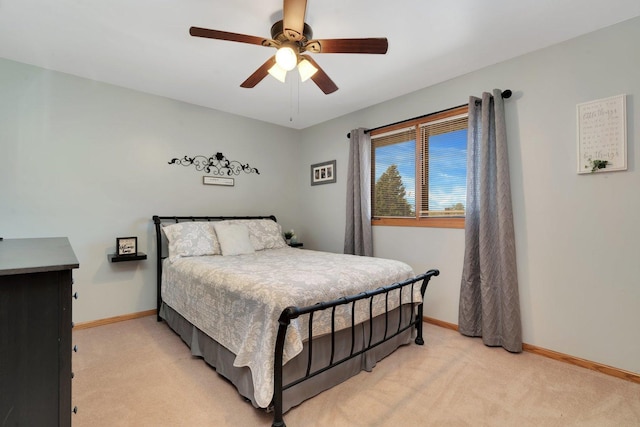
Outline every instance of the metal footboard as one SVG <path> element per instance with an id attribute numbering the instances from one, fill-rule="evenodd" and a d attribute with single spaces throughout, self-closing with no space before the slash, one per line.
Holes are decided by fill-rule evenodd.
<path id="1" fill-rule="evenodd" d="M 402 293 L 408 291 L 411 296 L 410 304 L 414 306 L 413 296 L 415 286 L 421 286 L 420 290 L 423 299 L 428 284 L 431 277 L 439 275 L 439 271 L 434 269 L 410 279 L 374 290 L 361 293 L 350 297 L 346 297 L 333 301 L 320 303 L 305 307 L 289 307 L 284 310 L 279 319 L 279 326 L 276 343 L 275 352 L 273 409 L 274 413 L 273 427 L 284 427 L 283 412 L 283 391 L 364 353 L 392 339 L 412 327 L 416 328 L 415 344 L 424 345 L 422 322 L 423 314 L 423 303 L 419 302 L 414 314 L 409 315 L 407 319 L 403 319 L 401 308 L 399 312 L 399 319 L 396 325 L 389 325 L 389 296 L 392 291 L 398 290 L 400 309 L 403 301 Z M 307 353 L 307 366 L 306 375 L 283 385 L 283 356 L 286 332 L 292 320 L 308 314 L 309 330 Z M 314 313 L 331 309 L 331 354 L 328 363 L 321 367 L 312 370 L 313 352 L 313 342 L 312 338 Z M 335 350 L 335 323 L 336 309 L 341 306 L 351 304 L 351 350 L 348 355 L 334 360 Z M 356 301 L 367 300 L 369 305 L 369 338 L 362 349 L 355 350 L 355 308 Z M 373 298 L 379 295 L 384 295 L 385 301 L 385 329 L 384 336 L 379 340 L 373 340 Z"/>

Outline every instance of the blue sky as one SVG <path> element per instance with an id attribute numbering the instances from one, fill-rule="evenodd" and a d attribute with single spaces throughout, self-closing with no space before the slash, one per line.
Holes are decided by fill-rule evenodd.
<path id="1" fill-rule="evenodd" d="M 466 129 L 430 137 L 430 168 L 429 196 L 430 210 L 442 210 L 459 202 L 466 206 L 466 156 L 467 134 Z M 376 182 L 392 163 L 397 165 L 407 194 L 407 200 L 415 208 L 415 140 L 378 148 L 376 152 Z"/>

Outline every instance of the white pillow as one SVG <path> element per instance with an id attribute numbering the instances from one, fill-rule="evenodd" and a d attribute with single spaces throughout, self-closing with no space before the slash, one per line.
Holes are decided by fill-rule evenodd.
<path id="1" fill-rule="evenodd" d="M 214 226 L 215 232 L 220 243 L 222 254 L 224 256 L 247 254 L 254 253 L 255 251 L 249 236 L 249 230 L 246 225 L 238 223 L 215 222 Z"/>
<path id="2" fill-rule="evenodd" d="M 169 259 L 172 262 L 181 257 L 212 255 L 220 255 L 222 252 L 211 222 L 182 222 L 178 223 L 162 226 L 168 241 Z"/>
<path id="3" fill-rule="evenodd" d="M 237 223 L 246 225 L 249 230 L 250 239 L 253 246 L 256 251 L 268 249 L 282 248 L 288 246 L 284 240 L 281 225 L 270 219 L 257 219 L 255 220 L 235 220 L 223 221 L 230 223 Z"/>

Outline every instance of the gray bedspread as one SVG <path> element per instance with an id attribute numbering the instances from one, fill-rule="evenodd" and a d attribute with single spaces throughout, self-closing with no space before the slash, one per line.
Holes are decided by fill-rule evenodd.
<path id="1" fill-rule="evenodd" d="M 247 366 L 251 370 L 256 402 L 262 407 L 267 407 L 273 396 L 273 379 L 274 351 L 278 325 L 277 320 L 283 309 L 289 306 L 305 306 L 353 295 L 414 277 L 414 271 L 406 263 L 384 259 L 288 248 L 261 250 L 252 254 L 232 256 L 209 256 L 181 258 L 173 262 L 164 261 L 163 266 L 162 299 L 166 303 L 201 330 L 235 354 L 234 367 Z M 300 353 L 308 333 L 307 316 L 293 321 L 287 333 L 284 356 L 285 363 Z M 314 317 L 313 336 L 325 334 L 331 331 L 330 310 Z M 391 294 L 386 303 L 383 296 L 374 299 L 374 315 L 384 312 L 386 304 L 389 310 L 399 305 L 399 294 Z M 338 312 L 337 329 L 345 328 L 351 325 L 350 305 L 346 305 Z M 369 303 L 358 303 L 355 308 L 357 322 L 369 319 Z M 411 296 L 409 291 L 402 294 L 402 302 L 421 302 L 419 283 Z"/>

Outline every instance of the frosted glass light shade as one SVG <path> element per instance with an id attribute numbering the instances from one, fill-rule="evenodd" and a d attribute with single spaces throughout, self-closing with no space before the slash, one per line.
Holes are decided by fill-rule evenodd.
<path id="1" fill-rule="evenodd" d="M 298 64 L 298 71 L 300 75 L 301 81 L 303 82 L 307 80 L 311 77 L 318 71 L 316 67 L 311 64 L 308 60 L 304 59 Z"/>
<path id="2" fill-rule="evenodd" d="M 268 73 L 272 75 L 275 78 L 283 83 L 285 83 L 287 71 L 280 67 L 277 62 L 268 70 Z"/>
<path id="3" fill-rule="evenodd" d="M 280 67 L 286 71 L 289 71 L 296 67 L 297 61 L 297 55 L 291 47 L 285 46 L 278 49 L 276 53 L 276 62 Z"/>

